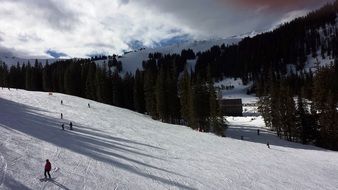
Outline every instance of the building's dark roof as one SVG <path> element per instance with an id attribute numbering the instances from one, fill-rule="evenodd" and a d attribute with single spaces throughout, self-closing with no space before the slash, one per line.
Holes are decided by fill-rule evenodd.
<path id="1" fill-rule="evenodd" d="M 242 106 L 242 99 L 222 99 L 221 102 L 222 105 L 235 105 L 233 106 L 238 105 Z"/>
<path id="2" fill-rule="evenodd" d="M 242 101 L 241 99 L 222 99 L 220 102 L 220 104 L 223 114 L 229 116 L 242 116 L 243 112 L 243 108 Z"/>

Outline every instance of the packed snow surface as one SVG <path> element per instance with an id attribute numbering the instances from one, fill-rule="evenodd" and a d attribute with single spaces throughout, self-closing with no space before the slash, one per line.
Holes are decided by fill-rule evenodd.
<path id="1" fill-rule="evenodd" d="M 47 93 L 0 88 L 0 189 L 95 189 L 99 190 L 130 189 L 144 190 L 155 189 L 201 189 L 205 190 L 236 189 L 255 189 L 259 190 L 284 189 L 304 189 L 308 190 L 329 189 L 338 189 L 338 153 L 314 147 L 287 142 L 279 139 L 271 132 L 264 129 L 264 124 L 260 116 L 244 117 L 228 117 L 229 127 L 226 138 L 217 137 L 211 134 L 197 132 L 186 127 L 166 124 L 155 121 L 143 115 L 130 111 L 76 97 L 55 93 L 51 96 Z M 54 179 L 45 183 L 38 180 L 43 177 L 44 162 L 47 158 L 51 161 L 53 169 L 51 173 Z M 74 125 L 74 130 L 70 132 L 68 124 L 71 120 Z M 61 123 L 65 123 L 65 131 L 61 130 Z M 267 140 L 271 144 L 271 150 L 266 145 Z M 59 119 L 62 112 L 64 119 Z M 260 135 L 255 134 L 260 128 Z M 88 102 L 92 108 L 87 108 Z M 59 103 L 63 99 L 63 106 Z"/>

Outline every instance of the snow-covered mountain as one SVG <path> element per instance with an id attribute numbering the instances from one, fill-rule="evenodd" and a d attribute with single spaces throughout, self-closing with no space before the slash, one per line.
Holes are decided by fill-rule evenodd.
<path id="1" fill-rule="evenodd" d="M 258 116 L 236 117 L 227 117 L 230 126 L 227 132 L 227 138 L 223 138 L 210 134 L 197 132 L 183 126 L 171 125 L 152 120 L 146 116 L 127 110 L 76 97 L 55 93 L 51 95 L 44 92 L 32 92 L 5 88 L 0 90 L 0 189 L 147 189 L 251 189 L 288 189 L 314 189 L 336 189 L 338 185 L 338 153 L 311 146 L 302 145 L 280 140 L 272 132 L 265 130 L 262 118 Z M 46 182 L 40 182 L 38 178 L 42 178 L 45 159 L 50 159 L 53 168 L 52 173 L 54 180 Z M 74 130 L 70 131 L 67 124 L 71 121 L 74 125 Z M 66 125 L 66 131 L 61 130 L 61 123 Z M 266 145 L 267 140 L 271 144 L 271 150 Z M 261 136 L 256 134 L 257 129 L 261 130 Z M 62 112 L 64 119 L 59 119 Z M 63 99 L 63 106 L 59 103 Z M 90 103 L 91 109 L 86 105 Z"/>
<path id="2" fill-rule="evenodd" d="M 156 53 L 156 52 L 164 54 L 180 54 L 182 50 L 186 50 L 191 49 L 196 53 L 206 51 L 212 47 L 212 46 L 225 44 L 226 45 L 236 44 L 240 41 L 242 37 L 235 36 L 230 38 L 214 40 L 199 41 L 189 42 L 168 46 L 153 48 L 144 48 L 126 53 L 117 59 L 122 62 L 123 72 L 129 72 L 134 73 L 138 69 L 142 69 L 142 61 L 147 60 L 150 53 Z M 100 64 L 109 62 L 107 60 L 100 60 L 95 62 Z M 188 63 L 194 66 L 196 60 L 188 60 Z"/>

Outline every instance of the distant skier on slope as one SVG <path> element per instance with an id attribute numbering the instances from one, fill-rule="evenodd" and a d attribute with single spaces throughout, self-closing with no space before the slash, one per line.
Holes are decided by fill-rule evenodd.
<path id="1" fill-rule="evenodd" d="M 63 100 L 62 99 L 60 103 L 61 103 L 62 106 L 63 104 Z"/>
<path id="2" fill-rule="evenodd" d="M 270 145 L 268 141 L 267 144 L 267 146 L 270 150 Z"/>
<path id="3" fill-rule="evenodd" d="M 61 113 L 61 119 L 63 119 L 63 113 Z"/>
<path id="4" fill-rule="evenodd" d="M 64 130 L 64 124 L 62 122 L 61 128 L 62 126 L 62 130 Z"/>
<path id="5" fill-rule="evenodd" d="M 46 161 L 44 173 L 45 178 L 47 178 L 47 173 L 50 179 L 51 177 L 50 173 L 51 169 L 51 164 L 48 159 Z"/>
<path id="6" fill-rule="evenodd" d="M 90 108 L 90 104 L 88 102 L 88 108 Z"/>
<path id="7" fill-rule="evenodd" d="M 71 121 L 69 125 L 70 126 L 70 130 L 73 130 L 73 125 Z"/>

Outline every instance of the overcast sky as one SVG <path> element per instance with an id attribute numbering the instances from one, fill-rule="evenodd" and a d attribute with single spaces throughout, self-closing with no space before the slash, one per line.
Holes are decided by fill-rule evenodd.
<path id="1" fill-rule="evenodd" d="M 221 38 L 248 33 L 255 31 L 265 31 L 277 26 L 281 23 L 303 15 L 309 11 L 318 8 L 330 0 L 0 0 L 0 53 L 11 54 L 21 57 L 45 57 L 58 56 L 83 57 L 98 54 L 119 54 L 126 50 L 139 47 L 155 47 L 165 44 L 176 43 L 180 41 L 197 40 L 203 40 L 213 38 Z"/>

